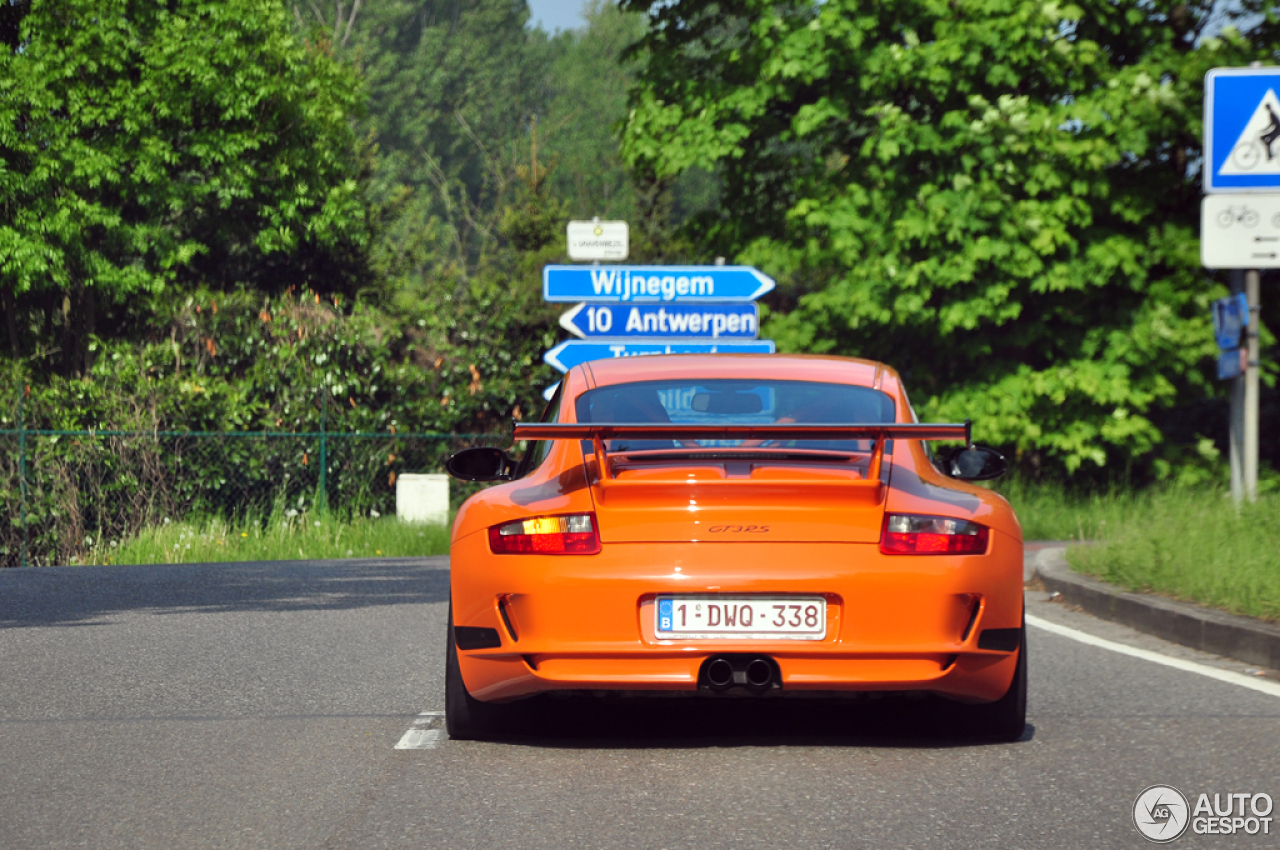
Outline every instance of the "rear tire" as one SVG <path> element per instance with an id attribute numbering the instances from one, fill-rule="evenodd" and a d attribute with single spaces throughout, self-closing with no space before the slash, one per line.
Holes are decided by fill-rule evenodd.
<path id="1" fill-rule="evenodd" d="M 1027 650 L 1025 624 L 1024 620 L 1021 630 L 1015 674 L 1008 690 L 1003 697 L 992 703 L 972 707 L 974 712 L 975 731 L 982 736 L 1006 742 L 1016 741 L 1021 737 L 1025 728 L 1027 695 Z"/>
<path id="2" fill-rule="evenodd" d="M 461 740 L 484 740 L 513 732 L 520 709 L 512 705 L 485 703 L 472 697 L 466 689 L 460 670 L 452 617 L 451 606 L 448 615 L 448 628 L 446 660 L 445 702 L 446 728 L 451 738 Z"/>

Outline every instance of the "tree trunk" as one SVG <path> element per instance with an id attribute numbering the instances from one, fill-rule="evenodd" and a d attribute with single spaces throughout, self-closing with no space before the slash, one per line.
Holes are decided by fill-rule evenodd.
<path id="1" fill-rule="evenodd" d="M 63 315 L 62 340 L 62 372 L 68 379 L 88 375 L 92 364 L 94 352 L 89 350 L 96 324 L 96 292 L 93 287 L 79 284 L 72 290 L 65 293 L 61 307 Z"/>
<path id="2" fill-rule="evenodd" d="M 16 359 L 21 358 L 20 342 L 18 337 L 17 320 L 17 300 L 14 292 L 9 286 L 0 288 L 0 307 L 4 312 L 12 356 Z"/>

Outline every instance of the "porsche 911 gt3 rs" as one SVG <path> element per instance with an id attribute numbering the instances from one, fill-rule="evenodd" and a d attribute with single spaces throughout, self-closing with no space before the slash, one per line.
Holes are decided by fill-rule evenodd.
<path id="1" fill-rule="evenodd" d="M 820 356 L 716 354 L 639 357 L 590 362 L 569 370 L 539 423 L 516 423 L 514 437 L 530 446 L 518 461 L 496 447 L 467 449 L 449 460 L 448 471 L 465 480 L 501 482 L 469 498 L 458 510 L 451 541 L 451 600 L 446 662 L 446 721 L 453 738 L 500 736 L 523 700 L 552 692 L 762 698 L 925 692 L 959 701 L 985 734 L 1013 740 L 1023 733 L 1027 681 L 1020 525 L 1004 498 L 971 482 L 1003 473 L 1005 461 L 992 449 L 971 444 L 970 425 L 918 423 L 897 373 L 880 362 Z M 960 446 L 936 454 L 927 447 L 930 440 L 956 441 Z"/>

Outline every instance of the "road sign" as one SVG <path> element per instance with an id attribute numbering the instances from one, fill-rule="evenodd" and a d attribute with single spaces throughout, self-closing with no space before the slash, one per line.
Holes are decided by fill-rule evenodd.
<path id="1" fill-rule="evenodd" d="M 1280 268 L 1280 194 L 1256 195 L 1215 194 L 1202 198 L 1201 246 L 1202 264 L 1208 268 L 1220 269 L 1243 268 L 1249 269 Z"/>
<path id="2" fill-rule="evenodd" d="M 1215 337 L 1219 348 L 1225 351 L 1240 348 L 1241 330 L 1248 324 L 1249 316 L 1247 299 L 1244 293 L 1237 293 L 1231 296 L 1215 300 L 1212 306 L 1212 314 Z"/>
<path id="3" fill-rule="evenodd" d="M 693 303 L 659 304 L 611 304 L 579 303 L 560 316 L 560 325 L 579 338 L 670 338 L 753 339 L 758 336 L 759 312 L 756 304 L 705 304 Z"/>
<path id="4" fill-rule="evenodd" d="M 1280 192 L 1280 67 L 1212 68 L 1205 77 L 1205 115 L 1204 122 L 1206 167 L 1202 170 L 1205 193 Z"/>
<path id="5" fill-rule="evenodd" d="M 629 231 L 626 221 L 600 221 L 569 221 L 567 228 L 567 237 L 568 257 L 577 260 L 608 260 L 615 261 L 627 259 L 629 247 Z"/>
<path id="6" fill-rule="evenodd" d="M 550 302 L 596 301 L 601 302 L 749 302 L 774 289 L 776 282 L 755 268 L 744 266 L 575 266 L 547 265 L 543 271 L 544 300 Z"/>
<path id="7" fill-rule="evenodd" d="M 1221 380 L 1234 379 L 1245 373 L 1247 366 L 1247 354 L 1245 349 L 1239 348 L 1220 353 L 1217 364 L 1217 377 Z"/>
<path id="8" fill-rule="evenodd" d="M 626 357 L 663 354 L 694 353 L 772 353 L 776 350 L 772 340 L 761 340 L 749 342 L 723 342 L 607 341 L 569 340 L 559 344 L 544 355 L 545 362 L 562 372 L 566 372 L 574 366 L 590 361 Z"/>

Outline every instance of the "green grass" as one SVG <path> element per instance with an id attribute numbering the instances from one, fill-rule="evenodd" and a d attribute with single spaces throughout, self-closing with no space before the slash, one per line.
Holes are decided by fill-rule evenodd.
<path id="1" fill-rule="evenodd" d="M 1131 590 L 1158 594 L 1280 623 L 1280 492 L 1263 493 L 1256 504 L 1237 507 L 1221 488 L 1153 487 L 1137 491 L 1119 487 L 1092 493 L 1073 493 L 1060 484 L 1035 484 L 1016 479 L 997 483 L 995 489 L 1010 500 L 1021 521 L 1025 539 L 1088 542 L 1068 549 L 1067 560 L 1074 570 Z"/>
<path id="2" fill-rule="evenodd" d="M 1077 571 L 1132 590 L 1158 593 L 1280 623 L 1280 494 L 1263 494 L 1256 503 L 1237 506 L 1219 490 L 1173 490 L 1150 492 L 1133 500 L 1133 508 L 1124 521 L 1103 528 L 1094 545 L 1071 547 L 1067 553 L 1068 563 Z"/>
<path id="3" fill-rule="evenodd" d="M 1124 526 L 1143 513 L 1150 498 L 1150 493 L 1135 492 L 1127 488 L 1113 487 L 1107 490 L 1087 493 L 1073 493 L 1059 483 L 1033 483 L 1020 479 L 1012 478 L 997 482 L 993 488 L 1011 502 L 1021 523 L 1025 540 L 1079 541 L 1100 539 L 1111 529 Z"/>
<path id="4" fill-rule="evenodd" d="M 274 560 L 409 557 L 448 554 L 449 525 L 401 522 L 393 517 L 346 517 L 334 514 L 305 513 L 288 516 L 277 513 L 265 521 L 251 518 L 237 523 L 218 518 L 192 519 L 155 526 L 126 541 L 86 540 L 85 555 L 80 564 L 152 564 Z"/>

